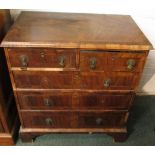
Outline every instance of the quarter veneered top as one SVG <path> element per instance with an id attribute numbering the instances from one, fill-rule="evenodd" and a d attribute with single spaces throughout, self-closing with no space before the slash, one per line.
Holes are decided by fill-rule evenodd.
<path id="1" fill-rule="evenodd" d="M 145 50 L 149 50 L 152 46 L 142 32 L 135 23 L 130 16 L 124 15 L 85 14 L 65 13 L 29 12 L 22 12 L 16 21 L 7 34 L 3 41 L 1 46 L 6 47 L 49 47 L 62 48 L 60 47 L 67 48 L 81 48 L 86 49 L 84 48 L 97 49 L 112 49 Z"/>

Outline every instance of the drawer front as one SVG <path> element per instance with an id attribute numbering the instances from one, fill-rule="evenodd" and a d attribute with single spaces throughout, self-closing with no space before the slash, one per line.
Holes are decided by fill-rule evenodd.
<path id="1" fill-rule="evenodd" d="M 76 66 L 76 49 L 51 49 L 31 48 L 16 48 L 14 49 L 8 49 L 9 57 L 10 62 L 12 67 L 18 67 L 22 68 L 29 67 L 37 67 L 58 68 L 75 68 Z"/>
<path id="2" fill-rule="evenodd" d="M 121 127 L 125 126 L 126 122 L 127 122 L 128 114 L 127 112 L 82 112 L 80 113 L 79 114 L 79 127 L 82 128 L 106 128 Z"/>
<path id="3" fill-rule="evenodd" d="M 85 71 L 102 71 L 107 70 L 107 61 L 108 53 L 104 52 L 94 51 L 81 51 L 80 54 L 80 70 Z"/>
<path id="4" fill-rule="evenodd" d="M 1 120 L 0 121 L 0 133 L 3 133 L 4 131 L 3 126 Z"/>
<path id="5" fill-rule="evenodd" d="M 101 109 L 101 108 L 105 110 L 114 110 L 118 109 L 122 110 L 124 109 L 128 109 L 133 99 L 134 95 L 135 94 L 127 93 L 109 93 L 81 93 L 80 95 L 79 102 L 79 106 L 80 108 L 89 109 Z"/>
<path id="6" fill-rule="evenodd" d="M 20 106 L 21 109 L 25 109 L 46 110 L 64 109 L 70 108 L 68 109 L 72 108 L 72 93 L 68 93 L 62 92 L 64 93 L 46 92 L 17 92 L 19 102 Z"/>
<path id="7" fill-rule="evenodd" d="M 80 88 L 85 89 L 91 89 L 108 90 L 132 90 L 136 88 L 138 84 L 139 79 L 139 75 L 138 74 L 122 72 L 104 72 L 106 73 L 100 72 L 82 72 L 80 76 Z"/>
<path id="8" fill-rule="evenodd" d="M 136 72 L 142 72 L 144 65 L 146 57 L 147 56 L 146 53 L 137 53 L 121 52 L 110 52 L 108 56 L 108 66 L 110 66 L 109 70 L 110 69 L 112 71 L 119 71 Z"/>
<path id="9" fill-rule="evenodd" d="M 81 51 L 80 54 L 80 70 L 85 71 L 118 71 L 137 72 L 142 72 L 146 58 L 146 52 L 137 52 L 132 53 L 128 52 L 112 51 Z"/>
<path id="10" fill-rule="evenodd" d="M 71 121 L 72 116 L 71 113 L 67 112 L 33 112 L 29 111 L 27 112 L 21 112 L 21 114 L 23 122 L 23 127 L 28 128 L 69 128 L 71 127 L 71 123 L 72 119 Z"/>
<path id="11" fill-rule="evenodd" d="M 34 72 L 26 71 L 14 71 L 13 74 L 15 80 L 15 84 L 17 88 L 37 89 L 71 89 L 73 86 L 74 77 L 73 72 L 66 72 L 68 71 L 62 72 L 46 72 L 32 71 Z"/>

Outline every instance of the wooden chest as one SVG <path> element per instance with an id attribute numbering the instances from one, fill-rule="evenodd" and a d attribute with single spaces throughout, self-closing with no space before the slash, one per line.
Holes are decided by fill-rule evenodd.
<path id="1" fill-rule="evenodd" d="M 130 16 L 116 15 L 75 14 L 63 13 L 24 12 L 22 12 L 15 23 L 10 30 L 3 41 L 1 46 L 5 47 L 5 52 L 10 73 L 13 88 L 16 100 L 21 123 L 20 135 L 23 141 L 29 141 L 39 135 L 55 132 L 103 132 L 113 136 L 116 141 L 123 141 L 127 136 L 127 122 L 130 110 L 146 59 L 151 45 L 134 22 Z"/>
<path id="2" fill-rule="evenodd" d="M 17 109 L 16 107 L 10 80 L 8 70 L 4 52 L 4 50 L 1 46 L 0 48 L 0 146 L 3 145 L 14 145 L 15 141 L 16 141 L 19 129 L 19 121 L 17 113 Z M 11 25 L 11 18 L 9 10 L 5 10 L 1 9 L 0 12 L 0 43 L 7 31 Z"/>

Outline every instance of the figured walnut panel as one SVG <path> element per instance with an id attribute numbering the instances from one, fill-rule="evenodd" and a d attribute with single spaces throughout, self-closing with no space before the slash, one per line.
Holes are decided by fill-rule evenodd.
<path id="1" fill-rule="evenodd" d="M 132 90 L 136 89 L 137 86 L 139 81 L 139 74 L 132 73 L 118 72 L 85 72 L 81 72 L 80 75 L 80 87 L 81 89 L 104 90 Z M 105 86 L 105 84 L 108 79 L 109 86 Z"/>
<path id="2" fill-rule="evenodd" d="M 68 112 L 36 112 L 32 111 L 34 112 L 21 112 L 23 123 L 23 127 L 28 128 L 71 128 L 71 122 L 73 121 L 72 118 L 72 113 Z"/>
<path id="3" fill-rule="evenodd" d="M 115 92 L 117 93 L 110 93 L 96 92 L 89 93 L 85 92 L 81 92 L 79 98 L 79 107 L 82 109 L 94 109 L 101 110 L 99 109 L 108 110 L 121 110 L 125 109 L 127 110 L 129 108 L 134 97 L 134 93 L 121 93 Z"/>
<path id="4" fill-rule="evenodd" d="M 25 56 L 27 65 L 25 67 L 32 68 L 30 67 L 45 68 L 76 68 L 76 50 L 74 49 L 62 49 L 42 48 L 44 49 L 38 48 L 10 48 L 12 49 L 8 49 L 9 58 L 11 65 L 11 67 L 18 67 L 22 68 L 23 66 L 22 61 L 22 57 Z M 60 59 L 64 59 L 63 60 L 64 65 L 62 67 L 60 63 L 62 60 Z"/>
<path id="5" fill-rule="evenodd" d="M 147 54 L 145 51 L 135 53 L 127 51 L 114 51 L 88 50 L 83 50 L 81 51 L 80 52 L 80 70 L 83 71 L 118 71 L 137 72 L 142 72 Z M 128 61 L 130 61 L 130 60 L 134 61 L 134 63 L 131 69 L 128 68 Z"/>
<path id="6" fill-rule="evenodd" d="M 147 53 L 145 51 L 140 53 L 136 52 L 138 53 L 125 52 L 124 51 L 120 52 L 109 52 L 108 57 L 108 64 L 106 65 L 111 66 L 108 68 L 112 71 L 119 71 L 136 72 L 142 72 L 143 70 L 143 69 L 147 55 Z M 129 60 L 133 60 L 135 63 L 132 68 L 133 69 L 129 69 L 128 66 L 128 61 L 131 61 Z"/>
<path id="7" fill-rule="evenodd" d="M 38 89 L 72 89 L 74 84 L 74 76 L 73 72 L 39 72 L 21 71 L 14 71 L 13 73 L 15 81 L 15 84 L 17 88 Z"/>
<path id="8" fill-rule="evenodd" d="M 32 92 L 28 91 L 30 92 L 17 92 L 19 102 L 20 106 L 21 109 L 34 110 L 54 110 L 72 108 L 72 93 L 68 92 Z"/>
<path id="9" fill-rule="evenodd" d="M 107 66 L 108 62 L 108 53 L 105 51 L 93 51 L 89 50 L 91 51 L 80 51 L 80 70 L 83 71 L 104 71 L 108 70 L 109 67 Z M 93 60 L 94 62 L 94 69 L 93 66 Z"/>
<path id="10" fill-rule="evenodd" d="M 79 127 L 82 128 L 111 128 L 111 127 L 113 128 L 122 127 L 126 125 L 126 120 L 128 116 L 128 113 L 124 112 L 82 112 L 80 113 L 79 114 Z"/>

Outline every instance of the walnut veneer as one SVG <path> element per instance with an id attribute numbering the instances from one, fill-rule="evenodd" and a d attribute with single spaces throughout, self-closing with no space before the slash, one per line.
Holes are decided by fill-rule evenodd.
<path id="1" fill-rule="evenodd" d="M 5 52 L 10 73 L 11 80 L 16 100 L 21 123 L 20 135 L 23 141 L 29 141 L 39 135 L 55 132 L 103 132 L 113 136 L 116 141 L 122 141 L 126 139 L 127 135 L 127 122 L 130 110 L 141 75 L 149 50 L 152 46 L 130 16 L 122 15 L 107 15 L 85 14 L 55 13 L 31 12 L 22 12 L 15 23 L 7 34 L 2 43 L 2 46 L 5 47 Z"/>

